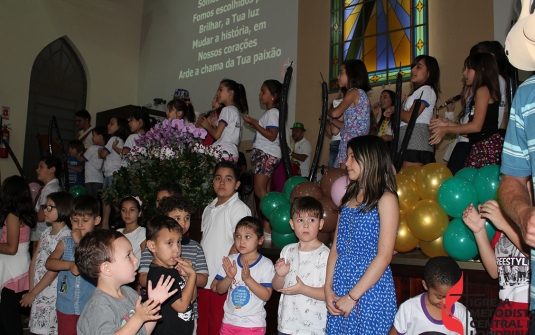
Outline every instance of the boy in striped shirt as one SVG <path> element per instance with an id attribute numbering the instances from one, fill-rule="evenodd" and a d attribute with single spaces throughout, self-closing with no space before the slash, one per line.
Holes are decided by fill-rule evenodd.
<path id="1" fill-rule="evenodd" d="M 181 227 L 183 231 L 181 257 L 191 261 L 192 266 L 196 273 L 196 286 L 201 288 L 205 287 L 208 279 L 208 268 L 206 263 L 205 256 L 202 246 L 198 242 L 191 239 L 186 234 L 190 227 L 190 218 L 195 209 L 193 204 L 181 194 L 175 194 L 168 197 L 162 198 L 159 203 L 156 213 L 158 215 L 165 215 L 175 220 Z M 142 257 L 145 262 L 150 264 L 153 258 L 149 251 L 150 256 L 144 251 Z M 195 322 L 198 318 L 197 309 L 197 303 L 195 300 L 193 308 L 193 315 Z M 140 272 L 143 271 L 140 267 Z"/>

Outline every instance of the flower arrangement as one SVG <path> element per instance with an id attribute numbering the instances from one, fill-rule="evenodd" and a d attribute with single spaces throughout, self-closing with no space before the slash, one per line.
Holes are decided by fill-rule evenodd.
<path id="1" fill-rule="evenodd" d="M 207 134 L 206 130 L 197 128 L 192 124 L 184 125 L 183 120 L 166 120 L 157 124 L 143 136 L 136 141 L 137 146 L 132 149 L 124 158 L 127 165 L 116 172 L 111 187 L 103 191 L 103 199 L 110 204 L 117 203 L 124 197 L 130 195 L 138 195 L 147 205 L 144 209 L 147 214 L 154 214 L 156 197 L 155 190 L 159 185 L 166 183 L 177 183 L 182 189 L 183 194 L 195 204 L 201 207 L 209 203 L 215 196 L 212 185 L 213 170 L 217 162 L 222 159 L 222 153 L 219 147 L 204 146 L 200 142 Z"/>

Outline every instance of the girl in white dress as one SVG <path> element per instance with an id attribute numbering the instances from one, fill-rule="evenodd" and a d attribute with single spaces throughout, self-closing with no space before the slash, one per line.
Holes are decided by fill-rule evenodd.
<path id="1" fill-rule="evenodd" d="M 56 311 L 57 283 L 58 272 L 48 271 L 45 266 L 46 261 L 53 250 L 55 250 L 57 243 L 64 238 L 70 235 L 70 214 L 74 197 L 69 192 L 57 192 L 49 195 L 47 200 L 43 207 L 45 222 L 50 225 L 42 234 L 39 240 L 30 265 L 30 290 L 22 296 L 21 305 L 25 307 L 31 306 L 30 323 L 29 321 L 30 331 L 34 334 L 39 334 L 50 335 L 57 334 L 57 315 Z"/>

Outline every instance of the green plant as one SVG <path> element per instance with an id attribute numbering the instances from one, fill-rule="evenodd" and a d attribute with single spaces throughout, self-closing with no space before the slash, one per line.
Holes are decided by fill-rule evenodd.
<path id="1" fill-rule="evenodd" d="M 206 130 L 195 128 L 193 124 L 184 125 L 182 120 L 166 120 L 154 126 L 154 127 L 136 142 L 137 146 L 133 148 L 125 158 L 127 165 L 116 172 L 111 187 L 103 191 L 103 197 L 106 203 L 117 204 L 123 198 L 130 195 L 139 196 L 145 205 L 143 210 L 149 215 L 154 213 L 156 196 L 155 190 L 159 185 L 172 182 L 178 184 L 182 189 L 183 194 L 195 204 L 200 207 L 207 205 L 215 196 L 212 184 L 213 169 L 222 156 L 219 147 L 203 146 L 200 142 L 206 135 Z"/>

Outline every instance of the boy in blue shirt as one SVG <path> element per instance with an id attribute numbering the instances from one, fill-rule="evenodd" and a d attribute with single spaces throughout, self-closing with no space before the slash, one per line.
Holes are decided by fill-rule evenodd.
<path id="1" fill-rule="evenodd" d="M 71 236 L 65 238 L 57 244 L 56 248 L 49 257 L 46 263 L 46 268 L 51 271 L 59 272 L 58 277 L 57 289 L 58 291 L 56 305 L 58 324 L 58 335 L 67 335 L 76 334 L 76 324 L 85 306 L 95 287 L 94 281 L 89 281 L 85 278 L 81 276 L 75 263 L 75 253 L 76 247 L 84 235 L 94 230 L 95 226 L 101 222 L 100 211 L 100 206 L 98 200 L 88 195 L 83 195 L 78 197 L 74 201 L 71 217 L 72 229 Z"/>
<path id="2" fill-rule="evenodd" d="M 69 142 L 68 147 L 67 164 L 68 162 L 68 170 L 69 186 L 72 187 L 77 185 L 84 186 L 84 168 L 85 162 L 83 156 L 85 150 L 83 142 L 78 140 L 74 140 Z"/>

